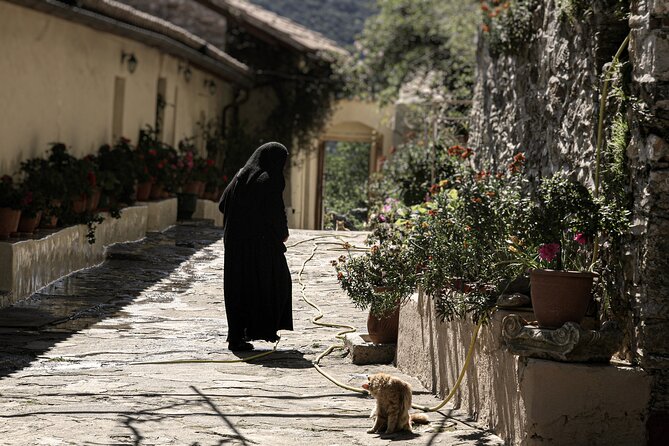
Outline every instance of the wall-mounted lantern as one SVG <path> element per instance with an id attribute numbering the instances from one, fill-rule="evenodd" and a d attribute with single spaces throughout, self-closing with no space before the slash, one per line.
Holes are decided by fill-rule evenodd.
<path id="1" fill-rule="evenodd" d="M 179 63 L 178 68 L 178 72 L 179 74 L 183 74 L 184 78 L 184 80 L 188 83 L 190 80 L 192 76 L 192 70 L 191 70 L 189 65 L 185 64 Z"/>
<path id="2" fill-rule="evenodd" d="M 123 65 L 127 63 L 127 68 L 130 74 L 134 73 L 137 67 L 138 63 L 138 61 L 135 55 L 131 52 L 127 53 L 124 51 L 122 51 L 121 64 Z"/>
<path id="3" fill-rule="evenodd" d="M 213 96 L 216 92 L 216 84 L 214 80 L 210 79 L 205 79 L 204 82 L 204 88 L 208 90 L 209 94 Z"/>

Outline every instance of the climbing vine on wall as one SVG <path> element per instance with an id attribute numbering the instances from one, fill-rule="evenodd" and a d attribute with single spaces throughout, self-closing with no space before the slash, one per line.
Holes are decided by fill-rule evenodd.
<path id="1" fill-rule="evenodd" d="M 342 84 L 334 69 L 336 58 L 332 55 L 319 55 L 307 54 L 271 45 L 258 39 L 238 27 L 231 26 L 228 36 L 228 52 L 234 57 L 249 65 L 256 71 L 258 83 L 255 87 L 267 87 L 272 90 L 278 102 L 266 120 L 262 130 L 263 135 L 255 135 L 257 139 L 285 141 L 289 144 L 296 139 L 299 148 L 307 148 L 311 146 L 311 140 L 326 123 L 338 94 L 342 89 Z"/>

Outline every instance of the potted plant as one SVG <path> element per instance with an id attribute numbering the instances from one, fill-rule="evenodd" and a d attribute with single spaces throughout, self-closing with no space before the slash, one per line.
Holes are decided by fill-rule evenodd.
<path id="1" fill-rule="evenodd" d="M 20 205 L 21 207 L 21 196 L 18 189 L 14 183 L 12 177 L 8 175 L 4 175 L 0 180 L 0 239 L 6 239 L 13 233 L 17 232 L 21 214 Z"/>
<path id="2" fill-rule="evenodd" d="M 402 249 L 401 244 L 395 239 L 387 239 L 382 242 L 372 244 L 370 248 L 361 255 L 352 255 L 350 249 L 348 256 L 342 256 L 337 260 L 331 261 L 337 272 L 337 278 L 342 288 L 348 295 L 356 307 L 364 310 L 369 309 L 368 326 L 369 335 L 374 343 L 392 343 L 397 341 L 397 337 L 399 314 L 399 308 L 410 296 L 416 290 L 416 280 L 415 269 L 406 249 Z M 370 242 L 374 242 L 373 237 Z"/>
<path id="3" fill-rule="evenodd" d="M 561 172 L 542 180 L 537 192 L 535 202 L 531 208 L 528 229 L 524 236 L 509 240 L 509 250 L 516 255 L 515 264 L 530 268 L 531 299 L 536 319 L 541 327 L 558 328 L 567 322 L 581 322 L 592 300 L 592 289 L 598 265 L 593 258 L 594 247 L 605 237 L 621 235 L 629 226 L 628 212 L 614 203 L 595 198 L 586 187 Z"/>
<path id="4" fill-rule="evenodd" d="M 55 228 L 61 215 L 62 211 L 61 207 L 62 199 L 66 192 L 66 188 L 64 175 L 60 166 L 56 163 L 43 158 L 32 158 L 21 163 L 22 187 L 26 192 L 32 192 L 32 196 L 33 200 L 30 206 L 35 211 L 41 211 L 41 215 L 39 227 L 50 229 Z M 28 215 L 32 215 L 32 210 L 28 208 Z"/>

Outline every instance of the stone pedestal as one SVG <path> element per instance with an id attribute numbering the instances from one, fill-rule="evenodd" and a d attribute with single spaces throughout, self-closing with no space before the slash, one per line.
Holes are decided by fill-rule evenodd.
<path id="1" fill-rule="evenodd" d="M 395 357 L 397 344 L 376 344 L 372 342 L 367 334 L 350 333 L 345 335 L 344 342 L 349 351 L 352 362 L 357 365 L 374 364 L 387 364 L 392 363 Z"/>
<path id="2" fill-rule="evenodd" d="M 527 357 L 547 359 L 569 362 L 609 362 L 613 354 L 621 348 L 623 334 L 615 322 L 605 322 L 600 330 L 585 330 L 579 324 L 568 322 L 558 329 L 544 329 L 528 324 L 521 316 L 514 314 L 504 316 L 501 333 L 503 342 L 511 353 Z"/>

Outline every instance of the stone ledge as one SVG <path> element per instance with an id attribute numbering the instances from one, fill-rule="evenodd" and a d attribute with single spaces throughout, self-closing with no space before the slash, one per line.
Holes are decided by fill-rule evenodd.
<path id="1" fill-rule="evenodd" d="M 367 334 L 353 333 L 345 334 L 344 343 L 349 351 L 353 364 L 359 365 L 374 364 L 388 364 L 393 362 L 396 352 L 397 344 L 376 344 L 371 342 Z"/>
<path id="2" fill-rule="evenodd" d="M 501 340 L 502 320 L 510 312 L 497 310 L 487 325 L 481 328 L 473 358 L 466 375 L 453 401 L 455 408 L 465 410 L 511 445 L 585 444 L 590 445 L 618 445 L 645 444 L 651 384 L 651 376 L 642 369 L 614 364 L 591 364 L 569 363 L 516 356 L 507 351 Z M 428 389 L 443 396 L 451 390 L 464 364 L 466 352 L 475 327 L 470 321 L 441 322 L 435 310 L 433 301 L 422 294 L 416 294 L 401 308 L 396 366 L 403 372 L 418 377 Z M 523 319 L 532 320 L 534 315 L 530 312 Z"/>
<path id="3" fill-rule="evenodd" d="M 124 208 L 119 219 L 112 218 L 106 213 L 104 222 L 97 226 L 95 244 L 89 244 L 86 236 L 88 230 L 86 225 L 77 225 L 55 230 L 40 231 L 37 235 L 0 242 L 0 309 L 29 296 L 41 288 L 62 277 L 80 269 L 90 267 L 104 261 L 106 247 L 115 243 L 132 241 L 142 239 L 148 231 L 162 231 L 176 223 L 176 198 L 154 202 L 138 203 L 134 206 Z"/>
<path id="4" fill-rule="evenodd" d="M 213 201 L 209 200 L 198 199 L 196 209 L 192 217 L 194 219 L 205 219 L 213 221 L 214 226 L 219 227 L 223 227 L 223 214 L 219 211 L 218 207 L 218 203 Z"/>
<path id="5" fill-rule="evenodd" d="M 177 223 L 177 198 L 169 198 L 160 201 L 144 202 L 137 202 L 137 206 L 146 206 L 148 209 L 146 228 L 146 232 L 161 232 Z"/>

